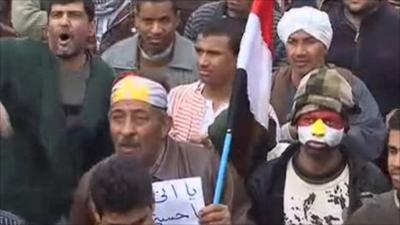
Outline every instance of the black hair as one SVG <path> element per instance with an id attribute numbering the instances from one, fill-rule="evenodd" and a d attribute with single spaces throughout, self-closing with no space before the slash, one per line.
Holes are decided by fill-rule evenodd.
<path id="1" fill-rule="evenodd" d="M 94 170 L 89 185 L 91 195 L 94 206 L 98 214 L 101 215 L 105 212 L 118 213 L 123 214 L 135 209 L 153 205 L 152 180 L 149 173 L 135 157 L 127 156 L 119 156 L 115 155 L 105 161 L 101 162 Z"/>
<path id="2" fill-rule="evenodd" d="M 95 16 L 95 8 L 94 1 L 92 0 L 50 0 L 50 3 L 48 9 L 48 16 L 49 16 L 53 5 L 58 4 L 64 5 L 77 2 L 82 2 L 84 6 L 84 9 L 86 13 L 88 16 L 90 22 L 94 20 Z"/>
<path id="3" fill-rule="evenodd" d="M 400 108 L 397 108 L 393 110 L 392 113 L 388 119 L 388 126 L 389 130 L 400 130 Z"/>
<path id="4" fill-rule="evenodd" d="M 225 36 L 229 38 L 229 44 L 232 51 L 236 56 L 238 55 L 240 47 L 240 43 L 245 29 L 246 24 L 246 20 L 237 18 L 223 18 L 211 22 L 206 25 L 204 29 L 199 35 L 202 35 L 203 37 L 212 36 Z"/>
<path id="5" fill-rule="evenodd" d="M 153 3 L 166 2 L 170 2 L 172 6 L 173 11 L 176 15 L 178 13 L 179 9 L 175 0 L 136 0 L 135 8 L 136 12 L 139 12 L 140 10 L 140 6 L 141 8 L 142 3 L 148 2 Z"/>

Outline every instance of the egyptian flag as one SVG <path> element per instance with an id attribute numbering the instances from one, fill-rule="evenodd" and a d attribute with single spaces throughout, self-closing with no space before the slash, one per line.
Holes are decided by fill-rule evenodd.
<path id="1" fill-rule="evenodd" d="M 275 0 L 254 0 L 251 12 L 248 19 L 244 35 L 243 35 L 237 62 L 237 71 L 233 87 L 228 116 L 228 129 L 231 129 L 232 135 L 232 149 L 231 160 L 241 175 L 245 177 L 250 174 L 257 165 L 265 161 L 268 148 L 269 149 L 275 145 L 275 135 L 274 130 L 276 125 L 273 120 L 269 120 L 269 107 L 272 77 L 273 28 Z M 267 133 L 268 128 L 272 131 Z"/>

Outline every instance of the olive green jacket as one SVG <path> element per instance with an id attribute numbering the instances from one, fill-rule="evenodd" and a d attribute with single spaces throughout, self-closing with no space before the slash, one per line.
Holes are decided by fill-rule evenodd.
<path id="1" fill-rule="evenodd" d="M 62 104 L 58 78 L 59 62 L 45 44 L 27 39 L 19 40 L 8 39 L 0 41 L 0 100 L 9 114 L 11 124 L 14 130 L 14 135 L 7 139 L 0 140 L 0 208 L 22 216 L 30 223 L 44 224 L 53 223 L 59 219 L 60 215 L 68 210 L 71 192 L 83 171 L 105 156 L 113 152 L 109 134 L 107 114 L 109 109 L 109 99 L 114 73 L 99 57 L 90 57 L 90 76 L 87 81 L 86 93 L 80 115 L 80 126 L 73 130 L 67 130 L 65 124 L 65 115 Z"/>

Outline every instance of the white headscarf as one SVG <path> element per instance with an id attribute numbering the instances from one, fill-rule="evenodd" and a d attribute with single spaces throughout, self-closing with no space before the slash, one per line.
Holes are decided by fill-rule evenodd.
<path id="1" fill-rule="evenodd" d="M 330 21 L 327 13 L 321 11 L 309 6 L 305 6 L 300 8 L 294 8 L 285 13 L 281 19 L 278 24 L 277 31 L 279 36 L 282 41 L 286 44 L 290 36 L 294 33 L 300 30 L 304 31 L 315 38 L 320 41 L 329 49 L 331 42 L 333 33 Z"/>

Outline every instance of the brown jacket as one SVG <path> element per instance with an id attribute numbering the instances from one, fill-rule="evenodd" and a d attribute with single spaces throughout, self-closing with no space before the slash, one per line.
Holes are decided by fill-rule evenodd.
<path id="1" fill-rule="evenodd" d="M 205 204 L 207 205 L 212 203 L 212 201 L 219 163 L 219 157 L 211 151 L 204 148 L 182 143 L 178 143 L 169 137 L 166 144 L 166 149 L 161 157 L 157 162 L 155 168 L 151 173 L 154 181 L 158 181 L 199 176 L 202 178 L 202 182 Z M 228 205 L 231 211 L 232 223 L 237 224 L 250 224 L 254 223 L 248 217 L 248 212 L 250 208 L 250 200 L 242 182 L 233 168 L 230 165 L 227 174 L 226 184 L 222 203 Z M 83 176 L 75 193 L 74 200 L 70 213 L 70 224 L 88 224 L 86 225 L 95 224 L 90 212 L 88 191 L 89 187 L 89 181 L 96 166 L 95 166 Z M 109 158 L 105 158 L 101 163 Z"/>

